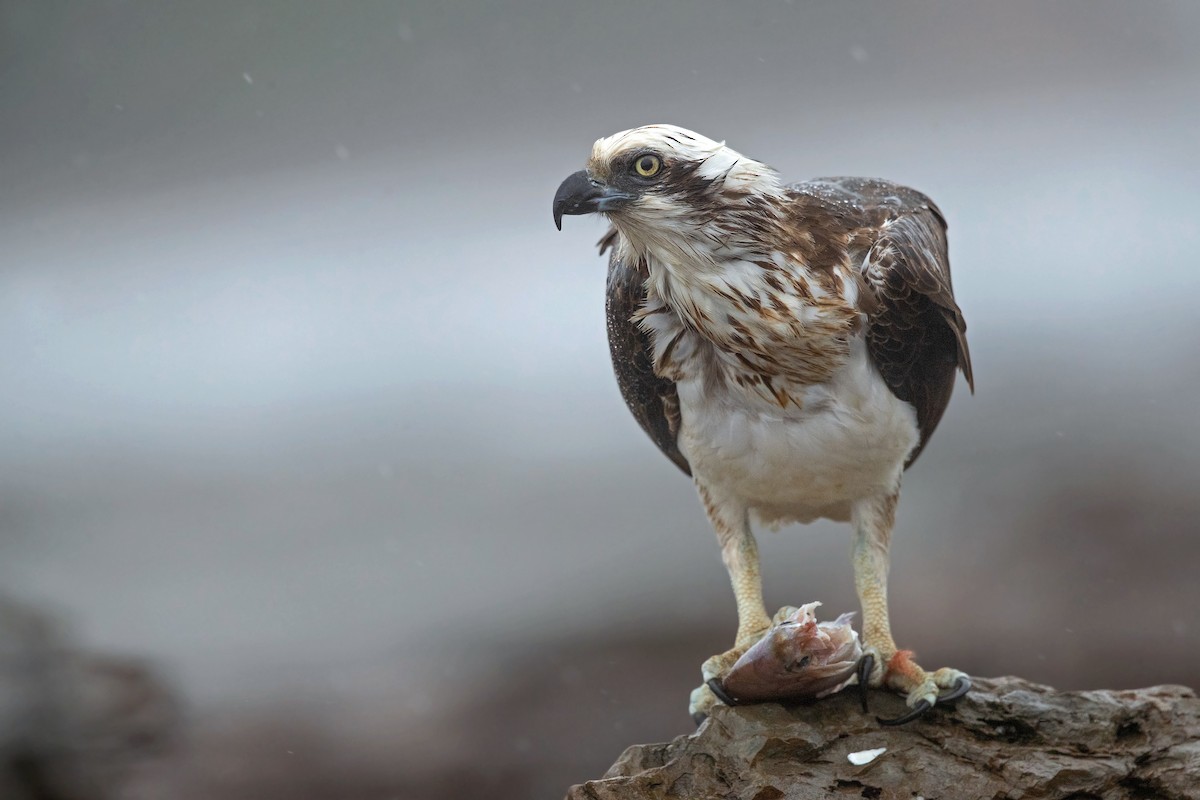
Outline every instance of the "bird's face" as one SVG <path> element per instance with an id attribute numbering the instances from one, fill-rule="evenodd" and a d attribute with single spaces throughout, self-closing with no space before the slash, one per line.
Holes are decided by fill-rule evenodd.
<path id="1" fill-rule="evenodd" d="M 751 199 L 780 191 L 778 180 L 773 170 L 699 134 L 671 125 L 650 125 L 618 133 L 595 142 L 586 169 L 576 172 L 561 183 L 553 202 L 554 223 L 561 229 L 561 216 L 603 212 L 630 239 L 657 239 L 670 235 L 687 236 L 700 232 L 714 217 L 746 205 Z"/>

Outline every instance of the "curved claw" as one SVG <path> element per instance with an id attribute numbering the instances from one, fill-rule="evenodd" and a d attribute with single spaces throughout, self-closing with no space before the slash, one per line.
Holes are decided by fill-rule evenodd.
<path id="1" fill-rule="evenodd" d="M 733 706 L 740 705 L 738 701 L 728 694 L 719 678 L 714 677 L 706 682 L 708 687 L 721 702 L 728 706 Z"/>
<path id="2" fill-rule="evenodd" d="M 878 724 L 885 726 L 899 726 L 913 721 L 926 714 L 929 710 L 933 708 L 933 704 L 926 700 L 921 700 L 908 712 L 896 718 L 888 719 L 877 717 Z"/>
<path id="3" fill-rule="evenodd" d="M 972 686 L 970 679 L 966 676 L 960 676 L 956 681 L 953 687 L 946 692 L 938 696 L 938 703 L 945 703 L 952 702 L 964 696 L 971 690 Z"/>
<path id="4" fill-rule="evenodd" d="M 697 712 L 691 715 L 694 723 L 698 728 L 708 717 L 708 715 L 702 712 Z"/>
<path id="5" fill-rule="evenodd" d="M 869 678 L 874 667 L 874 656 L 868 653 L 862 656 L 857 667 L 857 673 L 858 687 L 863 713 L 868 713 L 868 684 Z"/>

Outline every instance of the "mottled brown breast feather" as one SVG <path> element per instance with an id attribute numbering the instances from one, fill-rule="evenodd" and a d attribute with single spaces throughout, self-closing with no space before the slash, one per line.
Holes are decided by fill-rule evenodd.
<path id="1" fill-rule="evenodd" d="M 631 319 L 645 301 L 647 272 L 645 264 L 628 264 L 618 258 L 614 245 L 616 233 L 614 228 L 598 243 L 602 254 L 611 247 L 606 296 L 607 331 L 613 367 L 621 393 L 634 417 L 663 453 L 685 473 L 691 475 L 690 466 L 678 447 L 677 439 L 680 422 L 680 410 L 675 382 L 654 374 L 651 337 Z"/>
<path id="2" fill-rule="evenodd" d="M 871 296 L 859 304 L 868 315 L 867 339 L 870 356 L 894 395 L 915 407 L 921 439 L 907 461 L 914 462 L 943 416 L 954 386 L 956 368 L 962 371 L 973 392 L 973 377 L 963 314 L 955 301 L 949 265 L 945 219 L 934 203 L 917 191 L 882 180 L 855 178 L 827 178 L 789 187 L 797 196 L 818 204 L 828 218 L 841 220 L 850 227 L 848 245 L 852 263 L 861 264 L 864 286 Z"/>

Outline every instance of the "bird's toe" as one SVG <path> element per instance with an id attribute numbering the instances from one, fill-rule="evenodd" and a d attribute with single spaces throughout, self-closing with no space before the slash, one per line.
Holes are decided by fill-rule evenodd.
<path id="1" fill-rule="evenodd" d="M 720 702 L 709 686 L 705 684 L 693 690 L 690 697 L 689 712 L 697 727 L 710 715 L 712 708 Z"/>
<path id="2" fill-rule="evenodd" d="M 857 672 L 860 685 L 864 685 L 872 688 L 885 688 L 885 675 L 890 659 L 887 654 L 881 653 L 878 648 L 869 645 L 862 648 L 862 654 L 857 668 Z"/>
<path id="3" fill-rule="evenodd" d="M 955 669 L 943 668 L 931 673 L 926 672 L 913 659 L 909 651 L 898 651 L 889 659 L 881 682 L 887 688 L 905 695 L 906 704 L 911 710 L 892 719 L 878 718 L 880 724 L 892 726 L 905 724 L 913 721 L 927 713 L 937 705 L 951 703 L 964 696 L 971 689 L 971 681 L 965 673 Z"/>
<path id="4" fill-rule="evenodd" d="M 769 624 L 760 631 L 756 629 L 750 633 L 739 638 L 737 644 L 728 651 L 710 657 L 702 665 L 701 670 L 704 683 L 691 692 L 690 711 L 695 720 L 698 713 L 707 715 L 710 708 L 715 704 L 736 705 L 737 701 L 724 689 L 723 680 L 744 653 L 770 628 Z"/>
<path id="5" fill-rule="evenodd" d="M 715 697 L 722 703 L 728 706 L 734 706 L 740 703 L 728 693 L 724 686 L 721 678 L 712 678 L 705 682 L 706 684 Z"/>
<path id="6" fill-rule="evenodd" d="M 937 700 L 941 704 L 951 703 L 966 695 L 972 687 L 971 679 L 967 674 L 955 669 L 943 668 L 936 671 L 933 675 L 934 682 L 940 690 Z"/>

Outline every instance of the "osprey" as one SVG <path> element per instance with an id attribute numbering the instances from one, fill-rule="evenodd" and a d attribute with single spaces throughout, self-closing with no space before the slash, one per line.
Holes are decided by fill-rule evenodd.
<path id="1" fill-rule="evenodd" d="M 889 546 L 903 470 L 919 455 L 943 415 L 959 369 L 974 390 L 965 321 L 952 292 L 944 216 L 929 198 L 914 190 L 878 179 L 828 178 L 785 186 L 774 170 L 698 133 L 668 125 L 648 125 L 599 139 L 585 167 L 562 182 L 552 204 L 556 227 L 567 214 L 603 213 L 612 224 L 600 251 L 611 250 L 607 286 L 607 324 L 612 359 L 621 391 L 634 416 L 663 453 L 692 478 L 719 541 L 736 599 L 738 626 L 734 646 L 701 666 L 705 682 L 691 694 L 691 712 L 699 718 L 717 701 L 736 702 L 723 688 L 722 677 L 772 626 L 764 604 L 752 520 L 770 526 L 826 518 L 853 523 L 853 567 L 862 611 L 863 653 L 858 672 L 865 705 L 866 685 L 904 693 L 910 712 L 886 723 L 899 724 L 966 693 L 971 681 L 957 669 L 924 670 L 892 640 L 887 605 Z"/>

